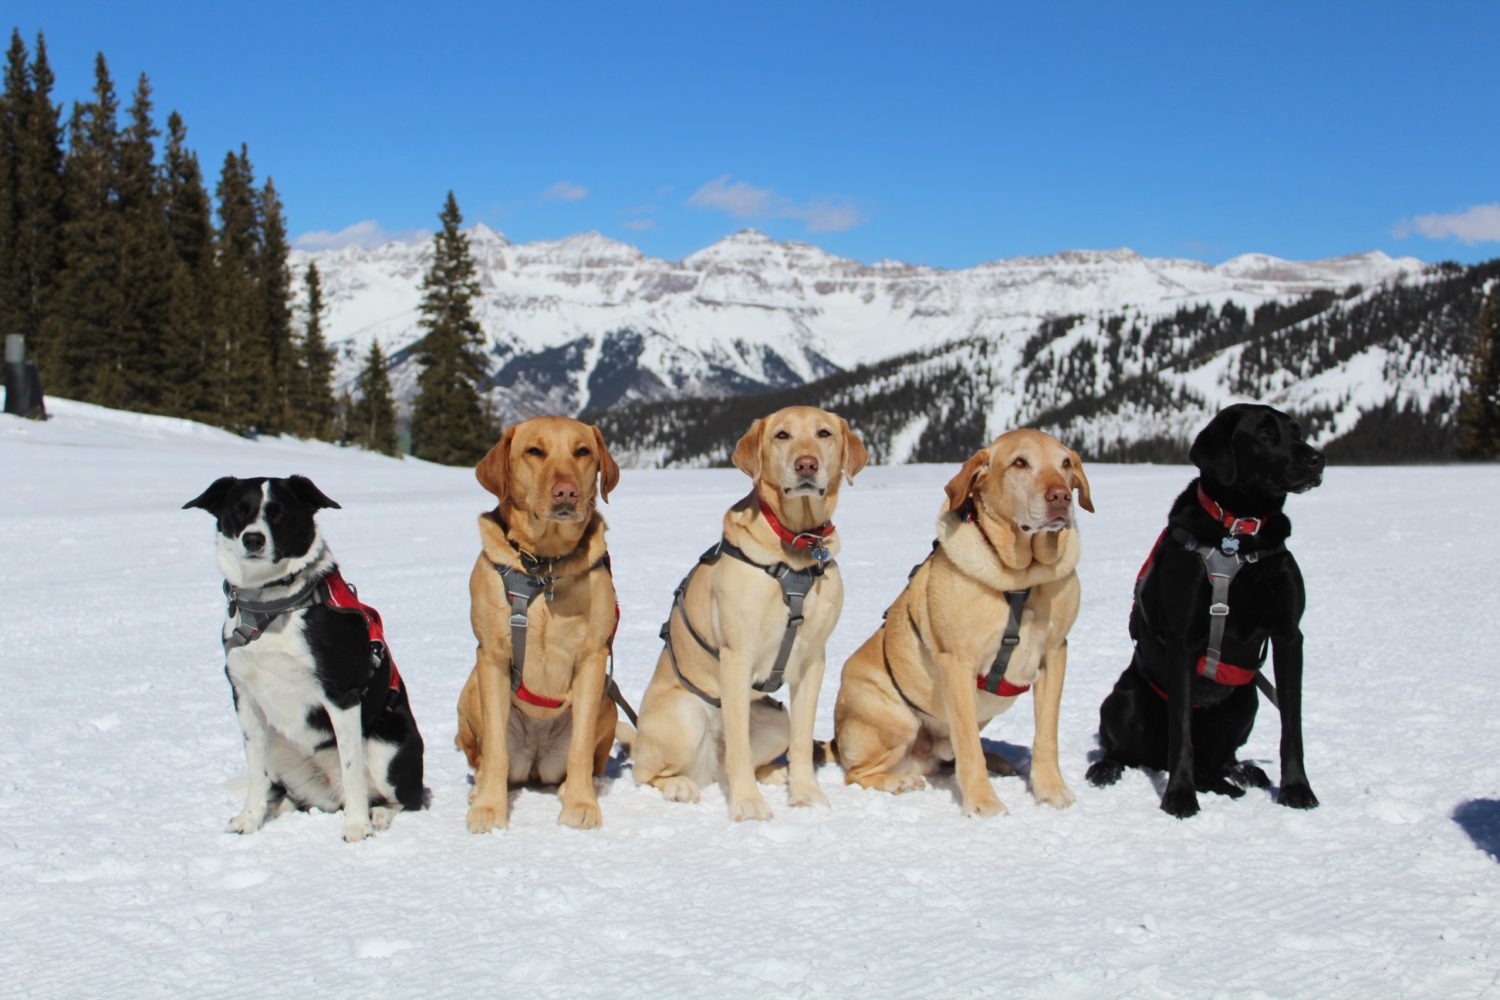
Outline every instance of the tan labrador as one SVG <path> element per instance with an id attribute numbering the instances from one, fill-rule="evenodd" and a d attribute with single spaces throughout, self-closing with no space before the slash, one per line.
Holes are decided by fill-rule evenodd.
<path id="1" fill-rule="evenodd" d="M 755 422 L 734 449 L 733 463 L 755 481 L 751 492 L 723 516 L 723 547 L 715 560 L 698 563 L 663 632 L 667 640 L 642 704 L 635 753 L 634 780 L 657 787 L 669 801 L 697 801 L 701 785 L 725 780 L 730 815 L 734 820 L 767 819 L 772 815 L 755 780 L 787 778 L 791 806 L 827 804 L 813 770 L 813 725 L 825 664 L 825 644 L 842 608 L 843 586 L 833 557 L 839 546 L 831 525 L 842 477 L 851 482 L 867 461 L 866 449 L 842 418 L 812 407 L 788 407 Z M 793 637 L 784 675 L 791 688 L 790 719 L 780 705 L 751 687 L 768 685 L 788 630 L 792 604 L 771 569 L 779 566 L 818 575 L 801 578 L 803 621 Z M 788 756 L 786 772 L 768 765 L 783 752 Z"/>
<path id="2" fill-rule="evenodd" d="M 478 644 L 475 664 L 459 697 L 457 742 L 475 771 L 466 825 L 475 834 L 508 825 L 509 785 L 528 783 L 561 784 L 560 824 L 591 829 L 602 822 L 593 779 L 602 772 L 613 742 L 617 713 L 605 690 L 608 650 L 616 621 L 616 595 L 606 558 L 605 523 L 595 509 L 595 493 L 606 501 L 620 474 L 597 428 L 567 418 L 542 416 L 509 428 L 476 468 L 476 478 L 500 503 L 478 519 L 482 549 L 470 577 L 471 622 Z M 525 614 L 523 669 L 515 679 L 511 593 L 535 590 Z"/>
<path id="3" fill-rule="evenodd" d="M 937 524 L 938 543 L 932 555 L 919 566 L 888 611 L 883 625 L 845 663 L 835 709 L 835 750 L 850 783 L 894 793 L 921 787 L 940 760 L 954 760 L 965 815 L 989 815 L 1006 811 L 989 782 L 979 732 L 992 718 L 1008 709 L 1026 687 L 1034 688 L 1035 730 L 1031 768 L 1032 792 L 1038 801 L 1062 808 L 1074 800 L 1057 767 L 1058 713 L 1066 666 L 1066 638 L 1078 612 L 1080 591 L 1075 569 L 1081 551 L 1072 507 L 1075 487 L 1083 509 L 1093 512 L 1089 484 L 1079 456 L 1046 433 L 1016 429 L 972 456 L 946 487 L 947 502 Z M 1013 610 L 1005 592 L 1030 591 L 1014 598 L 1020 611 L 1019 634 L 995 694 L 981 686 L 994 666 Z"/>

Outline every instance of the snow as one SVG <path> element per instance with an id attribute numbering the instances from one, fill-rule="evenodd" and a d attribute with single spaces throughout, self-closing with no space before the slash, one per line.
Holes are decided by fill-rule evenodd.
<path id="1" fill-rule="evenodd" d="M 248 441 L 198 425 L 57 401 L 46 425 L 0 417 L 0 632 L 5 688 L 0 701 L 0 966 L 5 996 L 206 996 L 867 997 L 1474 997 L 1500 991 L 1500 742 L 1495 725 L 1496 577 L 1500 540 L 1480 499 L 1500 491 L 1498 467 L 1333 468 L 1323 488 L 1290 500 L 1295 549 L 1308 583 L 1306 757 L 1321 809 L 1292 813 L 1261 792 L 1236 801 L 1205 795 L 1200 816 L 1177 822 L 1155 808 L 1160 776 L 1135 772 L 1103 792 L 1083 782 L 1101 701 L 1130 655 L 1125 625 L 1133 576 L 1189 468 L 1090 465 L 1097 515 L 1084 514 L 1083 608 L 1073 634 L 1061 725 L 1061 762 L 1079 802 L 1064 812 L 1033 805 L 1020 778 L 993 779 L 1009 816 L 964 820 L 951 781 L 896 798 L 844 786 L 835 766 L 818 772 L 831 809 L 795 811 L 771 788 L 772 822 L 736 826 L 714 788 L 695 806 L 668 804 L 622 775 L 601 785 L 605 827 L 588 833 L 557 827 L 555 794 L 521 791 L 508 832 L 475 838 L 464 830 L 466 767 L 453 745 L 455 699 L 472 662 L 466 581 L 477 547 L 474 517 L 490 503 L 469 472 L 291 440 Z M 244 765 L 216 638 L 223 609 L 206 515 L 177 509 L 216 476 L 306 473 L 343 506 L 320 519 L 347 575 L 382 612 L 425 739 L 433 805 L 359 845 L 343 844 L 337 816 L 285 815 L 250 837 L 226 835 Z M 616 670 L 636 703 L 660 648 L 655 635 L 675 586 L 747 483 L 736 470 L 627 471 L 606 512 L 623 612 Z M 844 494 L 838 514 L 847 602 L 831 645 L 817 731 L 828 736 L 839 669 L 927 550 L 948 467 L 868 468 Z M 1024 703 L 985 734 L 1025 770 L 1032 720 Z M 1246 753 L 1277 776 L 1277 720 L 1264 710 Z"/>

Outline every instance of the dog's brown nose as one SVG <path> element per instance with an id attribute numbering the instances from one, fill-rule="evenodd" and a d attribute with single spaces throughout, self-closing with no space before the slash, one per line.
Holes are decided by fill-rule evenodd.
<path id="1" fill-rule="evenodd" d="M 571 479 L 560 478 L 554 482 L 552 490 L 552 500 L 557 503 L 575 503 L 579 498 L 578 486 Z"/>
<path id="2" fill-rule="evenodd" d="M 1071 489 L 1063 485 L 1055 485 L 1048 488 L 1045 492 L 1045 500 L 1050 507 L 1065 506 L 1071 501 Z"/>
<path id="3" fill-rule="evenodd" d="M 806 477 L 814 475 L 819 470 L 819 464 L 815 456 L 808 455 L 803 455 L 796 459 L 794 465 L 794 471 L 799 476 Z"/>

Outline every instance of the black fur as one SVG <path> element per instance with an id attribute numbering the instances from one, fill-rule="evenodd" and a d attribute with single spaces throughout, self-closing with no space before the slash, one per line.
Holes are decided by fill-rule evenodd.
<path id="1" fill-rule="evenodd" d="M 1195 668 L 1208 639 L 1210 590 L 1201 558 L 1169 539 L 1164 540 L 1129 621 L 1136 654 L 1101 706 L 1099 740 L 1104 755 L 1088 769 L 1087 779 L 1096 786 L 1113 784 L 1126 766 L 1166 770 L 1169 776 L 1160 808 L 1182 819 L 1198 812 L 1197 791 L 1240 797 L 1245 787 L 1265 787 L 1269 781 L 1258 767 L 1235 759 L 1253 729 L 1260 696 L 1254 686 L 1226 687 L 1196 676 Z M 1264 405 L 1236 404 L 1218 413 L 1196 438 L 1189 456 L 1202 473 L 1174 500 L 1168 525 L 1182 528 L 1204 544 L 1217 545 L 1227 532 L 1197 501 L 1198 484 L 1219 505 L 1239 516 L 1265 519 L 1257 536 L 1241 536 L 1241 552 L 1276 549 L 1292 534 L 1283 509 L 1287 493 L 1307 491 L 1321 482 L 1323 455 L 1302 441 L 1301 429 L 1288 415 Z M 1299 809 L 1318 805 L 1305 774 L 1301 725 L 1303 643 L 1300 622 L 1305 606 L 1305 585 L 1294 557 L 1287 551 L 1241 567 L 1231 585 L 1222 659 L 1227 663 L 1253 667 L 1267 639 L 1274 651 L 1274 678 L 1280 704 L 1282 777 L 1279 802 Z M 1148 674 L 1167 693 L 1165 700 L 1148 684 Z"/>

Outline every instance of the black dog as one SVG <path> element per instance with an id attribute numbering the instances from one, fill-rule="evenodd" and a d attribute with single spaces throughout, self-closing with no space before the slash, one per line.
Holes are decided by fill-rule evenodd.
<path id="1" fill-rule="evenodd" d="M 282 479 L 221 477 L 183 508 L 203 508 L 216 516 L 218 560 L 230 605 L 223 631 L 227 674 L 244 740 L 249 776 L 245 809 L 228 824 L 230 832 L 251 833 L 290 804 L 299 808 L 344 809 L 344 838 L 353 843 L 386 826 L 397 810 L 422 808 L 427 798 L 422 782 L 423 744 L 410 709 L 406 688 L 386 647 L 379 613 L 358 601 L 319 534 L 313 515 L 320 509 L 340 507 L 303 476 Z"/>
<path id="2" fill-rule="evenodd" d="M 1135 656 L 1101 706 L 1099 739 L 1104 755 L 1086 771 L 1094 786 L 1112 785 L 1127 765 L 1168 771 L 1161 809 L 1182 819 L 1198 812 L 1197 790 L 1241 797 L 1244 786 L 1267 787 L 1270 779 L 1255 764 L 1236 762 L 1236 752 L 1250 736 L 1257 710 L 1257 685 L 1266 688 L 1280 711 L 1282 776 L 1279 802 L 1294 808 L 1314 808 L 1318 803 L 1305 775 L 1301 726 L 1303 639 L 1299 626 L 1305 605 L 1304 585 L 1297 563 L 1284 546 L 1292 528 L 1282 511 L 1287 493 L 1300 493 L 1320 485 L 1325 457 L 1303 441 L 1300 427 L 1288 415 L 1265 405 L 1235 404 L 1218 413 L 1195 439 L 1189 458 L 1202 472 L 1173 503 L 1166 528 L 1141 572 L 1130 620 Z M 1274 647 L 1275 692 L 1260 674 L 1268 640 Z"/>

